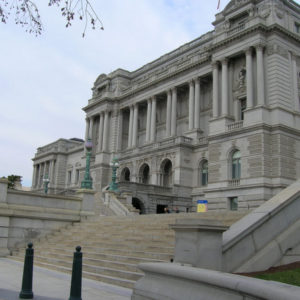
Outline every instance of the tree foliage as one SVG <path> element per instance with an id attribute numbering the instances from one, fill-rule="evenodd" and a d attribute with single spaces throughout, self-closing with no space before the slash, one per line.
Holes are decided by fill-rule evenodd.
<path id="1" fill-rule="evenodd" d="M 25 31 L 36 35 L 37 36 L 41 34 L 43 30 L 42 22 L 38 7 L 34 1 L 28 0 L 0 0 L 0 21 L 5 24 L 10 17 L 14 16 L 15 24 L 19 25 L 25 28 Z M 84 38 L 88 25 L 93 29 L 99 28 L 104 31 L 102 22 L 91 5 L 89 0 L 47 0 L 49 6 L 55 6 L 59 7 L 62 15 L 65 19 L 67 28 L 72 25 L 72 22 L 77 18 L 85 23 L 82 35 Z"/>
<path id="2" fill-rule="evenodd" d="M 8 188 L 13 189 L 15 188 L 16 184 L 16 183 L 20 183 L 22 178 L 22 176 L 16 175 L 10 175 L 7 177 L 8 181 Z"/>

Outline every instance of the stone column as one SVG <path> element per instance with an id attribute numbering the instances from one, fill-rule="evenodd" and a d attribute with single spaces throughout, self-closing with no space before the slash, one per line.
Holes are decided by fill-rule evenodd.
<path id="1" fill-rule="evenodd" d="M 150 142 L 151 123 L 151 99 L 148 99 L 147 102 L 147 113 L 146 130 L 146 143 Z"/>
<path id="2" fill-rule="evenodd" d="M 219 96 L 219 69 L 218 62 L 214 62 L 212 65 L 213 71 L 213 118 L 217 118 L 219 114 L 218 100 Z"/>
<path id="3" fill-rule="evenodd" d="M 252 57 L 252 48 L 250 48 L 246 50 L 246 80 L 247 98 L 246 100 L 247 104 L 247 108 L 252 108 L 253 106 L 253 76 Z"/>
<path id="4" fill-rule="evenodd" d="M 152 103 L 151 118 L 151 142 L 154 142 L 156 137 L 156 100 L 155 95 L 152 99 Z"/>
<path id="5" fill-rule="evenodd" d="M 138 130 L 138 105 L 137 102 L 134 106 L 133 123 L 133 133 L 132 146 L 135 147 L 137 146 Z"/>
<path id="6" fill-rule="evenodd" d="M 195 111 L 194 124 L 194 128 L 199 129 L 200 127 L 200 78 L 197 78 L 193 81 L 195 81 Z"/>
<path id="7" fill-rule="evenodd" d="M 263 47 L 262 45 L 258 45 L 256 48 L 257 62 L 257 105 L 264 105 L 265 103 L 265 99 L 264 101 L 265 95 L 265 91 L 264 72 L 264 68 L 263 51 Z"/>
<path id="8" fill-rule="evenodd" d="M 103 141 L 103 131 L 104 121 L 104 117 L 103 112 L 101 112 L 99 118 L 99 131 L 98 144 L 99 142 L 98 147 L 98 151 L 100 152 L 102 151 Z"/>
<path id="9" fill-rule="evenodd" d="M 130 106 L 130 111 L 129 122 L 128 137 L 128 148 L 130 148 L 132 144 L 132 131 L 133 115 L 133 106 Z"/>
<path id="10" fill-rule="evenodd" d="M 171 90 L 168 90 L 167 93 L 167 100 L 166 117 L 166 137 L 169 137 L 171 134 L 171 115 L 172 99 L 172 94 Z"/>
<path id="11" fill-rule="evenodd" d="M 33 168 L 32 185 L 33 189 L 34 188 L 36 184 L 36 179 L 37 169 L 37 165 L 34 165 Z"/>
<path id="12" fill-rule="evenodd" d="M 92 116 L 90 119 L 89 133 L 89 137 L 92 141 L 93 139 L 93 129 L 94 119 Z"/>
<path id="13" fill-rule="evenodd" d="M 119 123 L 118 128 L 119 128 L 118 132 L 118 136 L 117 140 L 118 138 L 117 147 L 117 151 L 121 151 L 122 150 L 123 134 L 123 110 L 120 109 L 119 112 Z"/>
<path id="14" fill-rule="evenodd" d="M 49 174 L 48 177 L 50 181 L 49 184 L 51 186 L 53 186 L 53 181 L 52 183 L 53 179 L 52 180 L 53 176 L 53 170 L 54 172 L 53 168 L 54 164 L 54 160 L 52 160 L 54 159 L 50 160 L 49 170 Z"/>
<path id="15" fill-rule="evenodd" d="M 192 79 L 189 83 L 189 130 L 192 130 L 194 126 L 194 118 L 195 111 L 194 107 L 195 101 L 194 83 Z"/>
<path id="16" fill-rule="evenodd" d="M 228 59 L 226 58 L 222 60 L 222 114 L 223 116 L 227 116 L 228 114 Z"/>
<path id="17" fill-rule="evenodd" d="M 86 124 L 85 137 L 85 141 L 88 139 L 89 135 L 90 120 L 89 118 L 86 118 Z"/>
<path id="18" fill-rule="evenodd" d="M 298 88 L 298 84 L 297 67 L 296 57 L 293 53 L 292 55 L 292 79 L 293 91 L 294 107 L 295 111 L 299 111 L 299 101 Z"/>
<path id="19" fill-rule="evenodd" d="M 109 117 L 109 111 L 106 110 L 104 115 L 104 119 L 103 134 L 103 143 L 102 141 L 103 148 L 102 146 L 103 151 L 107 151 L 108 149 L 108 137 L 109 123 L 108 125 Z"/>
<path id="20" fill-rule="evenodd" d="M 171 118 L 171 135 L 174 136 L 176 135 L 177 116 L 177 90 L 175 86 L 172 90 L 172 101 Z"/>

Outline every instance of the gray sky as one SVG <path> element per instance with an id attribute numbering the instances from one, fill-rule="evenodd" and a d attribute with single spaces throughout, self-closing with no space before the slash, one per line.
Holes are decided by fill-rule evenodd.
<path id="1" fill-rule="evenodd" d="M 70 29 L 65 29 L 65 21 L 60 15 L 60 10 L 55 7 L 48 7 L 45 0 L 41 1 L 35 0 L 39 7 L 44 28 L 43 34 L 38 37 L 25 33 L 24 29 L 14 24 L 13 19 L 6 25 L 0 23 L 1 53 L 0 71 L 0 177 L 12 174 L 23 176 L 23 186 L 31 186 L 32 160 L 37 148 L 61 138 L 84 137 L 85 125 L 85 117 L 82 109 L 91 97 L 91 88 L 98 75 L 102 73 L 108 73 L 118 68 L 132 71 L 189 41 L 213 29 L 214 15 L 223 9 L 230 0 L 221 0 L 221 6 L 217 11 L 217 0 L 90 0 L 104 25 L 105 30 L 88 30 L 85 38 L 81 37 L 84 24 L 79 21 L 74 22 Z"/>

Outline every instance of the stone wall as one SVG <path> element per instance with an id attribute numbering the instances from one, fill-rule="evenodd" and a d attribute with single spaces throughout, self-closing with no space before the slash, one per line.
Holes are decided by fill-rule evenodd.
<path id="1" fill-rule="evenodd" d="M 36 238 L 41 237 L 53 231 L 66 226 L 74 222 L 78 222 L 83 218 L 94 215 L 94 191 L 80 190 L 78 192 L 77 197 L 71 197 L 48 195 L 34 193 L 7 189 L 7 179 L 0 179 L 0 256 L 8 255 L 11 251 L 18 247 L 26 244 Z"/>

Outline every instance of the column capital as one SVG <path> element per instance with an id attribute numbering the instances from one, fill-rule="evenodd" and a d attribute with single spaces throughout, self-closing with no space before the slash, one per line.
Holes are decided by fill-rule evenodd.
<path id="1" fill-rule="evenodd" d="M 263 50 L 265 47 L 266 46 L 265 43 L 259 43 L 254 46 L 257 51 L 263 51 Z"/>
<path id="2" fill-rule="evenodd" d="M 172 91 L 171 89 L 168 89 L 166 93 L 168 94 L 166 95 L 171 95 Z"/>
<path id="3" fill-rule="evenodd" d="M 195 83 L 196 85 L 196 83 L 200 83 L 200 77 L 196 76 L 198 77 L 196 77 L 193 79 Z"/>
<path id="4" fill-rule="evenodd" d="M 156 101 L 156 96 L 155 95 L 151 97 L 152 102 Z"/>
<path id="5" fill-rule="evenodd" d="M 190 87 L 194 84 L 194 79 L 190 79 L 188 82 Z"/>
<path id="6" fill-rule="evenodd" d="M 147 100 L 147 104 L 150 104 L 152 99 L 153 98 L 148 98 Z"/>
<path id="7" fill-rule="evenodd" d="M 177 92 L 177 87 L 176 86 L 174 87 L 171 88 L 172 93 Z"/>
<path id="8" fill-rule="evenodd" d="M 214 62 L 213 60 L 211 64 L 213 69 L 215 69 L 219 67 L 219 61 L 218 60 L 214 60 Z"/>
<path id="9" fill-rule="evenodd" d="M 221 59 L 221 62 L 222 66 L 225 65 L 227 65 L 229 61 L 229 58 L 225 57 Z"/>
<path id="10" fill-rule="evenodd" d="M 244 50 L 244 51 L 246 55 L 252 55 L 253 50 L 252 46 L 249 47 Z"/>

